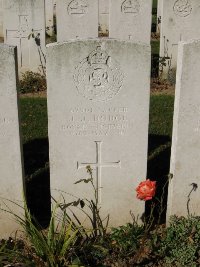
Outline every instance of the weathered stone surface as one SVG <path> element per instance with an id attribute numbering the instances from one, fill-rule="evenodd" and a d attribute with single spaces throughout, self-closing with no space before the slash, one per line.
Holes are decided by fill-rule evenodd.
<path id="1" fill-rule="evenodd" d="M 4 36 L 6 44 L 16 45 L 18 49 L 18 63 L 19 71 L 22 72 L 29 70 L 37 72 L 43 68 L 40 66 L 45 64 L 44 60 L 43 53 L 45 53 L 45 27 L 44 4 L 44 0 L 6 0 L 4 3 Z M 32 33 L 36 38 L 36 35 L 39 39 L 37 45 L 35 41 L 35 38 L 33 38 Z"/>
<path id="2" fill-rule="evenodd" d="M 117 38 L 125 40 L 132 40 L 135 42 L 141 42 L 149 44 L 150 43 L 151 29 L 151 24 L 152 4 L 152 0 L 110 0 L 110 23 L 109 36 L 112 38 Z"/>
<path id="3" fill-rule="evenodd" d="M 17 95 L 16 86 L 17 82 L 16 58 L 16 48 L 2 44 L 0 44 L 0 238 L 7 238 L 12 235 L 14 236 L 17 229 L 19 229 L 19 225 L 15 222 L 13 217 L 8 213 L 4 212 L 2 209 L 8 210 L 7 205 L 13 213 L 23 215 L 23 210 L 16 205 L 7 200 L 13 201 L 17 204 L 23 205 L 22 198 L 23 200 L 23 184 L 22 179 L 23 175 L 22 169 L 21 150 L 19 132 L 18 106 L 17 101 Z"/>
<path id="4" fill-rule="evenodd" d="M 57 38 L 58 42 L 66 41 L 71 39 L 82 38 L 93 38 L 98 37 L 98 0 L 57 0 L 56 6 L 57 28 Z"/>
<path id="5" fill-rule="evenodd" d="M 94 183 L 98 185 L 99 202 L 102 206 L 101 211 L 103 215 L 110 214 L 110 225 L 115 226 L 131 221 L 130 210 L 136 215 L 141 216 L 144 211 L 144 203 L 136 199 L 135 189 L 139 182 L 146 178 L 147 151 L 149 100 L 150 47 L 146 45 L 141 45 L 126 41 L 98 39 L 94 40 L 85 40 L 49 45 L 47 50 L 48 108 L 51 182 L 52 194 L 58 200 L 62 190 L 67 203 L 74 199 L 71 195 L 90 199 L 93 195 L 91 185 L 83 183 L 73 184 L 80 179 L 87 178 L 86 166 L 90 165 L 93 169 Z"/>
<path id="6" fill-rule="evenodd" d="M 177 79 L 176 88 L 173 128 L 172 150 L 171 155 L 171 168 L 170 172 L 174 175 L 170 183 L 168 202 L 168 210 L 167 214 L 169 220 L 169 216 L 175 214 L 179 216 L 185 216 L 189 213 L 191 214 L 200 215 L 200 155 L 200 94 L 199 90 L 200 78 L 200 41 L 193 41 L 189 42 L 181 42 L 179 46 L 178 57 Z M 195 184 L 199 187 L 195 191 Z"/>
<path id="7" fill-rule="evenodd" d="M 45 0 L 45 11 L 46 27 L 46 31 L 49 36 L 52 36 L 53 32 L 53 22 L 54 6 L 54 0 Z"/>
<path id="8" fill-rule="evenodd" d="M 162 10 L 162 23 L 161 27 L 160 48 L 160 57 L 167 57 L 171 58 L 166 61 L 167 65 L 163 70 L 162 77 L 168 79 L 172 82 L 175 82 L 175 78 L 177 59 L 177 47 L 179 41 L 186 41 L 192 39 L 196 39 L 200 38 L 200 29 L 199 25 L 200 9 L 200 4 L 199 0 L 169 0 L 163 1 Z"/>

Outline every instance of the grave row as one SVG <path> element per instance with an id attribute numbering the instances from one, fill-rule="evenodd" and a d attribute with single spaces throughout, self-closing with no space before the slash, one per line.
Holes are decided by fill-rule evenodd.
<path id="1" fill-rule="evenodd" d="M 18 66 L 20 73 L 30 70 L 36 72 L 40 71 L 45 64 L 46 51 L 45 44 L 45 12 L 46 14 L 46 21 L 54 21 L 50 18 L 53 14 L 53 0 L 36 0 L 32 1 L 28 0 L 5 0 L 3 6 L 3 11 L 4 19 L 3 23 L 4 35 L 4 43 L 11 45 L 16 45 L 18 48 Z M 57 0 L 56 7 L 57 39 L 58 42 L 79 38 L 94 38 L 98 37 L 99 27 L 99 15 L 106 15 L 108 6 L 105 1 L 91 0 Z M 151 13 L 152 1 L 140 0 L 129 1 L 115 0 L 110 0 L 110 4 L 109 37 L 127 40 L 133 40 L 136 42 L 150 43 L 151 21 Z M 46 23 L 48 26 L 47 33 L 51 32 L 53 25 Z"/>
<path id="2" fill-rule="evenodd" d="M 47 49 L 48 116 L 48 123 L 50 158 L 51 194 L 58 201 L 62 193 L 67 203 L 79 197 L 91 198 L 91 188 L 86 183 L 74 184 L 86 176 L 86 166 L 90 165 L 93 170 L 93 176 L 97 191 L 102 214 L 110 216 L 110 226 L 117 226 L 128 222 L 132 219 L 129 213 L 131 209 L 136 218 L 141 218 L 144 211 L 144 202 L 136 200 L 135 188 L 146 176 L 148 134 L 150 69 L 150 49 L 149 45 L 138 44 L 131 41 L 123 41 L 111 39 L 89 39 L 49 45 Z M 171 162 L 171 169 L 172 177 L 170 181 L 167 218 L 173 214 L 180 215 L 194 214 L 199 216 L 199 153 L 200 149 L 199 136 L 199 124 L 200 100 L 199 96 L 200 70 L 200 41 L 180 42 L 179 51 L 172 149 Z M 0 45 L 0 125 L 0 135 L 1 209 L 5 209 L 6 198 L 22 205 L 23 179 L 23 158 L 22 160 L 17 101 L 17 79 L 16 48 L 5 45 Z M 0 236 L 5 237 L 9 236 L 17 227 L 9 215 L 0 210 Z M 16 213 L 23 211 L 16 210 L 16 205 L 11 205 L 11 209 Z M 85 218 L 79 217 L 84 223 Z"/>
<path id="3" fill-rule="evenodd" d="M 140 0 L 56 0 L 57 40 L 60 42 L 78 38 L 94 38 L 98 37 L 99 33 L 109 35 L 110 38 L 115 38 L 137 42 L 150 43 L 151 17 L 152 1 Z M 53 17 L 55 0 L 36 0 L 32 1 L 12 0 L 5 0 L 3 6 L 3 0 L 0 0 L 0 37 L 4 35 L 4 42 L 8 44 L 17 45 L 18 49 L 18 66 L 20 73 L 28 70 L 35 71 L 39 71 L 45 63 L 46 48 L 45 47 L 45 19 L 46 21 L 46 32 L 51 36 L 53 29 Z M 158 0 L 158 14 L 160 37 L 160 57 L 164 59 L 164 64 L 160 64 L 160 74 L 162 78 L 166 78 L 174 83 L 175 79 L 177 59 L 177 47 L 179 41 L 185 41 L 196 38 L 200 38 L 200 30 L 199 26 L 200 8 L 198 0 L 170 0 L 168 1 Z"/>
<path id="4" fill-rule="evenodd" d="M 57 0 L 57 10 L 65 11 L 67 15 L 60 22 L 70 18 L 66 25 L 73 22 L 74 31 L 67 30 L 76 36 L 66 37 L 68 41 L 49 45 L 47 49 L 48 116 L 50 153 L 51 193 L 55 199 L 59 199 L 61 192 L 66 192 L 66 202 L 70 202 L 75 192 L 77 197 L 90 197 L 91 191 L 87 184 L 73 185 L 77 181 L 85 177 L 85 169 L 88 164 L 93 168 L 95 182 L 98 189 L 98 200 L 105 215 L 110 214 L 112 226 L 116 226 L 130 221 L 129 211 L 140 218 L 144 210 L 144 204 L 136 201 L 135 188 L 139 182 L 146 178 L 146 171 L 148 132 L 150 71 L 150 33 L 148 28 L 143 30 L 141 26 L 150 25 L 151 6 L 146 0 L 124 1 L 110 1 L 117 15 L 116 24 L 124 29 L 119 37 L 110 26 L 110 36 L 119 39 L 111 39 L 69 40 L 68 38 L 81 38 L 89 34 L 83 31 L 79 32 L 79 26 L 86 25 L 93 27 L 91 21 L 98 21 L 93 14 L 98 14 L 97 1 L 65 1 L 62 7 L 62 0 Z M 30 65 L 37 69 L 40 65 L 45 64 L 46 57 L 43 53 L 45 49 L 44 2 L 40 0 L 29 1 L 25 0 L 7 0 L 4 6 L 6 31 L 6 39 L 10 45 L 0 45 L 0 115 L 0 132 L 1 208 L 5 209 L 4 202 L 8 199 L 18 203 L 22 203 L 23 182 L 23 164 L 21 148 L 17 102 L 17 62 L 20 69 L 30 69 Z M 174 122 L 171 167 L 172 178 L 170 185 L 168 204 L 168 214 L 186 215 L 189 211 L 198 214 L 198 154 L 199 110 L 197 92 L 198 94 L 199 46 L 199 41 L 180 44 Z M 192 0 L 182 1 L 182 6 L 180 1 L 174 1 L 169 10 L 173 10 L 174 20 L 177 16 L 185 18 L 191 15 L 180 16 L 189 9 L 191 14 L 195 14 L 195 6 L 190 6 Z M 0 236 L 6 237 L 16 229 L 8 214 L 1 212 L 0 217 L 1 229 Z M 148 17 L 142 24 L 140 15 Z M 130 28 L 133 23 L 137 26 L 134 31 Z M 16 50 L 11 44 L 18 46 L 18 59 Z M 64 27 L 60 37 L 62 39 L 65 33 Z M 86 37 L 98 37 L 94 34 Z M 10 207 L 15 209 L 15 205 Z"/>

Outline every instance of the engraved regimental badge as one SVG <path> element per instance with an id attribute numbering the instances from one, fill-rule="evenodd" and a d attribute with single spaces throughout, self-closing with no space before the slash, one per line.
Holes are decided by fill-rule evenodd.
<path id="1" fill-rule="evenodd" d="M 93 51 L 84 59 L 78 65 L 75 70 L 74 80 L 79 94 L 85 98 L 89 100 L 100 101 L 106 101 L 114 97 L 120 90 L 122 86 L 123 78 L 124 76 L 120 68 L 118 63 L 109 56 L 106 51 L 102 50 L 101 46 L 97 46 L 97 48 Z"/>
<path id="2" fill-rule="evenodd" d="M 139 13 L 140 9 L 140 5 L 138 1 L 139 0 L 126 0 L 122 2 L 121 8 L 121 12 L 127 14 L 137 15 Z"/>
<path id="3" fill-rule="evenodd" d="M 192 11 L 192 7 L 191 0 L 178 0 L 176 1 L 175 1 L 173 9 L 175 14 L 178 16 L 182 17 L 186 17 L 190 15 Z"/>
<path id="4" fill-rule="evenodd" d="M 68 14 L 73 16 L 73 15 L 77 16 L 75 15 L 86 15 L 84 14 L 88 13 L 88 1 L 86 0 L 72 0 L 68 5 L 67 9 L 68 13 Z"/>

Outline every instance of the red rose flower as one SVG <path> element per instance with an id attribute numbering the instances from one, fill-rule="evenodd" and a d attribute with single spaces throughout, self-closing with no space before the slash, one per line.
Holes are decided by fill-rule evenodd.
<path id="1" fill-rule="evenodd" d="M 141 182 L 137 188 L 136 187 L 137 197 L 138 199 L 146 201 L 146 200 L 150 200 L 155 196 L 156 186 L 156 181 L 151 181 L 148 179 L 145 181 Z"/>

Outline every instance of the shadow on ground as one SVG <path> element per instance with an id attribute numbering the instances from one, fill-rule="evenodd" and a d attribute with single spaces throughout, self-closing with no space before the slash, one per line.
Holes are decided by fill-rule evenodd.
<path id="1" fill-rule="evenodd" d="M 28 208 L 30 209 L 31 213 L 36 219 L 41 226 L 45 228 L 48 224 L 50 219 L 51 213 L 51 208 L 50 185 L 49 160 L 49 150 L 48 139 L 36 139 L 23 145 L 24 159 L 25 178 L 26 190 L 26 195 Z"/>
<path id="2" fill-rule="evenodd" d="M 155 218 L 155 223 L 159 222 L 160 223 L 165 223 L 166 217 L 167 200 L 168 190 L 168 178 L 170 166 L 171 144 L 171 140 L 169 136 L 149 135 L 148 156 L 147 173 L 147 177 L 151 180 L 156 182 L 156 194 L 155 199 L 158 200 L 150 201 L 146 201 L 146 208 L 145 212 L 147 217 L 150 215 L 152 206 L 155 206 L 153 214 L 154 220 Z M 162 208 L 162 212 L 160 209 L 160 204 L 158 204 L 163 200 Z"/>

